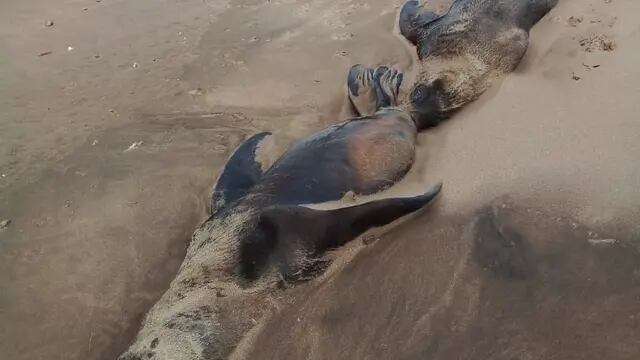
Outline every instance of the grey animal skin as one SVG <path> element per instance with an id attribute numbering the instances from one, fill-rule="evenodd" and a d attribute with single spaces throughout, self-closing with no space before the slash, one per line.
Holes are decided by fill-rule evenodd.
<path id="1" fill-rule="evenodd" d="M 477 99 L 495 80 L 512 71 L 518 66 L 528 47 L 530 29 L 557 4 L 557 0 L 455 0 L 448 11 L 442 15 L 426 10 L 424 5 L 415 0 L 405 2 L 398 19 L 400 32 L 416 49 L 419 60 L 417 77 L 405 92 L 399 90 L 397 70 L 393 76 L 379 76 L 372 83 L 375 88 L 373 102 L 384 103 L 399 107 L 409 113 L 420 129 L 429 128 L 448 118 L 465 105 Z M 351 70 L 349 88 L 349 97 L 356 113 L 367 113 L 367 99 L 352 90 L 357 89 L 354 83 L 368 87 L 366 72 L 379 73 L 381 68 L 369 69 L 358 65 Z"/>

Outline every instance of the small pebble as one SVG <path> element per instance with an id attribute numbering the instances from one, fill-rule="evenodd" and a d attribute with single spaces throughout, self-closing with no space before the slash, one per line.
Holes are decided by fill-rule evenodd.
<path id="1" fill-rule="evenodd" d="M 46 51 L 41 53 L 37 56 L 43 57 L 41 56 L 46 56 L 52 54 L 52 51 Z"/>
<path id="2" fill-rule="evenodd" d="M 362 238 L 362 241 L 363 245 L 369 245 L 379 240 L 379 237 L 374 234 L 370 234 Z"/>
<path id="3" fill-rule="evenodd" d="M 588 239 L 588 242 L 593 245 L 612 245 L 617 243 L 618 241 L 615 239 Z"/>
<path id="4" fill-rule="evenodd" d="M 68 46 L 67 50 L 69 51 L 69 52 L 74 50 L 75 49 L 71 46 Z"/>
<path id="5" fill-rule="evenodd" d="M 45 25 L 47 27 L 52 27 L 54 24 L 54 22 L 50 20 L 46 22 Z"/>
<path id="6" fill-rule="evenodd" d="M 139 66 L 140 65 L 136 62 L 134 62 L 132 66 L 134 68 L 138 68 Z"/>
<path id="7" fill-rule="evenodd" d="M 2 231 L 8 228 L 8 227 L 11 222 L 11 220 L 7 219 L 0 221 L 0 231 Z"/>
<path id="8" fill-rule="evenodd" d="M 142 141 L 138 141 L 131 144 L 125 151 L 126 152 L 138 149 L 138 148 L 144 144 L 144 141 L 140 140 Z"/>

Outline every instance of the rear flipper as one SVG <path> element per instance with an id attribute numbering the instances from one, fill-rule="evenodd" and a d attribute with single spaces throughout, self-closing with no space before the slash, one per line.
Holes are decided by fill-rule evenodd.
<path id="1" fill-rule="evenodd" d="M 352 240 L 369 229 L 386 225 L 401 217 L 417 211 L 431 202 L 440 192 L 442 185 L 441 183 L 420 196 L 402 198 L 392 198 L 374 201 L 359 205 L 332 210 L 316 210 L 301 206 L 275 206 L 267 209 L 262 213 L 258 227 L 264 232 L 265 236 L 275 242 L 276 253 L 274 259 L 278 262 L 283 277 L 288 281 L 299 281 L 312 278 L 324 265 L 322 258 L 326 251 L 337 248 Z"/>
<path id="2" fill-rule="evenodd" d="M 256 152 L 261 142 L 271 134 L 270 132 L 262 132 L 252 136 L 243 142 L 232 154 L 219 177 L 212 195 L 211 204 L 211 214 L 213 214 L 246 194 L 248 190 L 254 186 L 259 180 L 263 173 L 262 166 L 256 159 Z"/>
<path id="3" fill-rule="evenodd" d="M 425 10 L 418 0 L 409 0 L 402 7 L 399 18 L 399 28 L 402 35 L 410 42 L 416 46 L 419 40 L 420 31 L 429 23 L 439 18 L 440 16 L 433 12 Z"/>
<path id="4" fill-rule="evenodd" d="M 558 4 L 558 0 L 529 0 L 524 4 L 522 5 L 518 14 L 517 13 L 518 18 L 517 21 L 519 26 L 524 30 L 528 31 L 541 19 Z"/>
<path id="5" fill-rule="evenodd" d="M 397 106 L 399 89 L 403 78 L 403 74 L 397 70 L 383 66 L 378 67 L 374 69 L 365 67 L 359 64 L 351 67 L 348 75 L 347 82 L 348 98 L 358 116 L 371 116 L 381 108 Z"/>

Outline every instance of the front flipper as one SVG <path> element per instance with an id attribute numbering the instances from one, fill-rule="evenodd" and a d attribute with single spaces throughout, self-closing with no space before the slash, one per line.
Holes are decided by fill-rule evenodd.
<path id="1" fill-rule="evenodd" d="M 439 18 L 440 16 L 433 12 L 425 10 L 418 0 L 409 0 L 402 7 L 399 18 L 399 28 L 402 35 L 415 46 L 419 40 L 419 33 L 427 24 Z"/>
<path id="2" fill-rule="evenodd" d="M 273 242 L 275 250 L 275 259 L 281 268 L 281 272 L 285 279 L 291 281 L 301 281 L 313 277 L 322 266 L 322 257 L 327 250 L 338 248 L 360 235 L 369 229 L 386 225 L 401 217 L 421 209 L 434 199 L 440 191 L 443 184 L 439 184 L 424 194 L 419 196 L 403 198 L 392 198 L 374 201 L 354 206 L 332 210 L 316 210 L 301 206 L 276 206 L 266 209 L 261 215 L 259 226 L 266 238 Z"/>
<path id="3" fill-rule="evenodd" d="M 267 136 L 272 134 L 269 132 L 262 132 L 252 136 L 243 142 L 233 153 L 227 162 L 217 182 L 212 195 L 211 204 L 211 214 L 215 213 L 227 205 L 245 195 L 247 191 L 257 183 L 263 173 L 262 167 L 260 163 L 256 161 L 256 151 L 259 145 Z"/>

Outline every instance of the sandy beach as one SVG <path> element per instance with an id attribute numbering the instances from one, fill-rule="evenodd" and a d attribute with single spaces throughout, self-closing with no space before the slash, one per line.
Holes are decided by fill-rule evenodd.
<path id="1" fill-rule="evenodd" d="M 146 311 L 168 287 L 180 264 L 193 229 L 204 219 L 210 190 L 227 156 L 246 136 L 267 129 L 277 134 L 280 147 L 340 120 L 346 73 L 351 64 L 386 64 L 409 70 L 413 65 L 411 50 L 393 31 L 400 1 L 292 0 L 196 0 L 140 2 L 118 0 L 6 1 L 0 4 L 0 245 L 0 350 L 7 359 L 114 359 L 132 340 Z M 283 294 L 277 312 L 269 315 L 238 349 L 234 358 L 323 359 L 635 359 L 640 350 L 636 335 L 640 326 L 640 189 L 640 120 L 639 3 L 633 0 L 560 0 L 559 5 L 532 30 L 530 48 L 518 69 L 445 124 L 420 135 L 418 161 L 407 179 L 389 192 L 412 193 L 440 179 L 446 184 L 441 197 L 432 207 L 384 234 L 374 231 L 375 243 L 357 241 L 335 254 L 336 262 L 326 275 Z M 434 9 L 446 9 L 447 0 L 433 1 Z"/>

